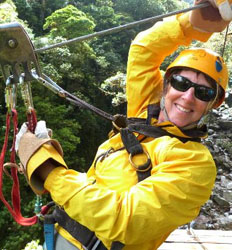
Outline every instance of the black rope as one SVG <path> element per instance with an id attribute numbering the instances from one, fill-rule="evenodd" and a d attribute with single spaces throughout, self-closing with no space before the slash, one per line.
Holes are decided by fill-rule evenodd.
<path id="1" fill-rule="evenodd" d="M 41 75 L 43 76 L 38 76 L 36 72 L 33 72 L 32 75 L 34 78 L 35 79 L 40 82 L 46 87 L 55 93 L 64 98 L 73 104 L 81 108 L 85 108 L 88 109 L 102 117 L 108 120 L 113 121 L 115 120 L 114 116 L 88 103 L 74 95 L 65 90 L 58 85 L 52 80 L 47 76 L 44 74 Z"/>
<path id="2" fill-rule="evenodd" d="M 66 92 L 67 97 L 64 98 L 73 104 L 81 108 L 84 108 L 89 110 L 93 112 L 106 119 L 106 120 L 115 121 L 114 116 L 98 108 L 82 100 L 66 91 L 65 94 Z"/>
<path id="3" fill-rule="evenodd" d="M 145 23 L 158 21 L 163 19 L 163 18 L 178 14 L 187 12 L 196 9 L 198 9 L 210 6 L 210 3 L 206 2 L 199 4 L 188 8 L 176 11 L 171 12 L 169 13 L 156 16 L 133 22 L 123 25 L 118 26 L 116 27 L 86 35 L 68 40 L 64 42 L 59 43 L 34 50 L 36 53 L 40 53 L 47 50 L 59 47 L 76 42 L 79 42 L 90 39 L 94 37 L 110 34 L 122 31 L 123 30 L 128 29 L 140 24 L 145 24 Z"/>

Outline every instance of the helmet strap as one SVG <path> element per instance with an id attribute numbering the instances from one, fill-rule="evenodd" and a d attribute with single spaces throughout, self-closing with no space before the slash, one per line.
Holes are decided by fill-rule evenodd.
<path id="1" fill-rule="evenodd" d="M 216 102 L 219 94 L 219 87 L 217 83 L 216 86 L 216 94 L 214 99 L 212 100 L 214 101 L 209 102 L 206 108 L 204 115 L 207 114 L 210 109 L 212 109 Z"/>
<path id="2" fill-rule="evenodd" d="M 170 120 L 165 107 L 165 98 L 166 97 L 162 96 L 160 102 L 160 107 L 164 115 L 165 121 L 170 121 Z"/>

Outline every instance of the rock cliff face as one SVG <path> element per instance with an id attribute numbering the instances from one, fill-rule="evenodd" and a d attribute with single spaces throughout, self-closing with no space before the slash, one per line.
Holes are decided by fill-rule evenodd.
<path id="1" fill-rule="evenodd" d="M 232 89 L 230 89 L 227 94 L 225 103 L 218 110 L 213 110 L 209 116 L 209 123 L 208 127 L 209 131 L 209 137 L 205 140 L 204 144 L 208 147 L 212 154 L 216 163 L 218 172 L 214 189 L 211 196 L 209 201 L 202 207 L 200 214 L 190 225 L 195 229 L 213 229 L 232 230 Z"/>

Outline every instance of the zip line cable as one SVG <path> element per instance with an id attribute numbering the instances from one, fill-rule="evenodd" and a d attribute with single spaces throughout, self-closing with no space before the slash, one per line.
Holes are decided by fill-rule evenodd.
<path id="1" fill-rule="evenodd" d="M 128 29 L 140 24 L 144 24 L 146 23 L 158 21 L 163 19 L 164 18 L 174 15 L 187 12 L 192 10 L 199 9 L 210 6 L 210 3 L 206 2 L 205 2 L 198 5 L 193 6 L 188 8 L 176 11 L 171 12 L 169 13 L 156 16 L 133 22 L 123 25 L 101 31 L 75 38 L 59 43 L 41 48 L 35 49 L 34 52 L 39 53 L 40 53 L 47 50 L 59 47 L 76 42 L 79 42 L 90 39 L 94 37 L 101 36 L 113 33 L 119 32 L 123 30 Z"/>

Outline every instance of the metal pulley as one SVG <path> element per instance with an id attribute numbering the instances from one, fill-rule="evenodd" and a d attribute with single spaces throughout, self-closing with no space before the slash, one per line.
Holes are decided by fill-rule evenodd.
<path id="1" fill-rule="evenodd" d="M 24 29 L 22 25 L 18 23 L 10 23 L 6 24 L 0 24 L 0 63 L 5 83 L 7 80 L 11 83 L 16 83 L 16 84 L 20 82 L 20 78 L 23 74 L 24 82 L 34 80 L 34 77 L 32 76 L 31 69 L 35 69 L 36 73 L 40 76 L 41 72 L 34 49 L 33 45 L 27 33 Z"/>

